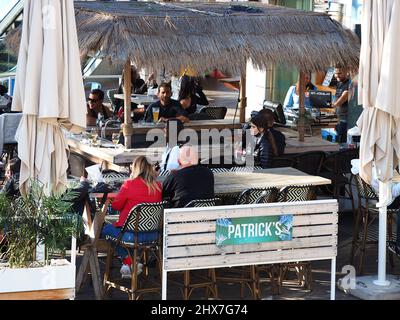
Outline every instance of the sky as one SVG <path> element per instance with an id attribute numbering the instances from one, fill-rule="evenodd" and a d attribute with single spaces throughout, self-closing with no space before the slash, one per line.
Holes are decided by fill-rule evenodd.
<path id="1" fill-rule="evenodd" d="M 0 20 L 2 20 L 5 15 L 14 5 L 17 1 L 18 0 L 0 0 Z"/>

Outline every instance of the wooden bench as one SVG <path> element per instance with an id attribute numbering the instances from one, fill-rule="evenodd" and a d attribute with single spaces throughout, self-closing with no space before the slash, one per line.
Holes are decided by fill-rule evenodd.
<path id="1" fill-rule="evenodd" d="M 162 299 L 166 300 L 167 284 L 167 273 L 173 271 L 269 264 L 300 261 L 331 260 L 331 300 L 335 299 L 335 278 L 337 247 L 338 217 L 338 204 L 336 200 L 250 205 L 223 206 L 199 208 L 165 209 L 164 215 Z M 225 226 L 228 231 L 229 237 L 222 242 L 221 231 Z M 242 235 L 242 244 L 235 244 L 235 236 Z M 275 227 L 267 224 L 269 220 L 275 220 Z M 228 225 L 224 224 L 227 220 L 216 219 L 232 219 Z M 281 221 L 292 221 L 283 226 Z M 262 237 L 264 233 L 274 238 Z M 284 227 L 290 232 L 283 233 Z M 245 218 L 246 220 L 236 220 L 236 218 Z M 244 230 L 248 233 L 247 237 L 243 234 Z M 248 224 L 255 225 L 251 229 Z M 229 241 L 225 246 L 223 242 Z M 263 242 L 268 240 L 272 242 Z"/>

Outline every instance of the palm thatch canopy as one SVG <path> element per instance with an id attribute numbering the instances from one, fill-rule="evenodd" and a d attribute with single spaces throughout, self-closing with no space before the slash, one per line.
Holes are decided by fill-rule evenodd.
<path id="1" fill-rule="evenodd" d="M 75 2 L 76 18 L 80 48 L 82 56 L 98 52 L 104 57 L 116 62 L 124 62 L 130 59 L 135 65 L 155 69 L 165 68 L 177 72 L 188 67 L 200 73 L 216 68 L 236 73 L 244 70 L 245 62 L 250 58 L 257 67 L 264 68 L 270 64 L 281 63 L 294 66 L 303 71 L 323 70 L 332 65 L 339 64 L 352 70 L 357 69 L 359 61 L 359 41 L 355 35 L 325 14 L 309 12 L 257 3 L 236 4 L 226 3 L 179 2 L 175 3 L 149 2 L 107 2 L 90 1 L 86 2 Z M 9 35 L 9 45 L 15 48 L 19 36 Z"/>

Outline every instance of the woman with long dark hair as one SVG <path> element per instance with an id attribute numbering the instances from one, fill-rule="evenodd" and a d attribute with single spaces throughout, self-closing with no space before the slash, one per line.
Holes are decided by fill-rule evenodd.
<path id="1" fill-rule="evenodd" d="M 273 157 L 281 156 L 283 154 L 285 146 L 285 138 L 283 134 L 273 128 L 274 120 L 274 116 L 272 111 L 268 109 L 264 109 L 250 120 L 250 134 L 256 138 L 254 150 L 253 154 L 254 156 L 255 165 L 264 168 L 269 168 Z"/>

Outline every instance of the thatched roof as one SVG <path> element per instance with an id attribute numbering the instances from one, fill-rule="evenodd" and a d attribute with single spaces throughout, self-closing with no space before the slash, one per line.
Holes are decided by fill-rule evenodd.
<path id="1" fill-rule="evenodd" d="M 322 70 L 334 64 L 340 64 L 353 70 L 358 67 L 359 55 L 359 42 L 355 35 L 325 14 L 309 12 L 257 3 L 221 3 L 177 2 L 173 3 L 147 2 L 90 2 L 75 2 L 76 18 L 80 48 L 83 56 L 100 50 L 103 56 L 115 61 L 124 62 L 129 58 L 138 66 L 158 69 L 164 67 L 168 70 L 178 71 L 187 66 L 199 72 L 203 72 L 215 67 L 236 73 L 244 68 L 245 62 L 250 57 L 258 67 L 266 67 L 272 63 L 281 63 L 294 66 L 305 71 Z M 10 44 L 17 41 L 15 35 L 9 37 Z"/>

